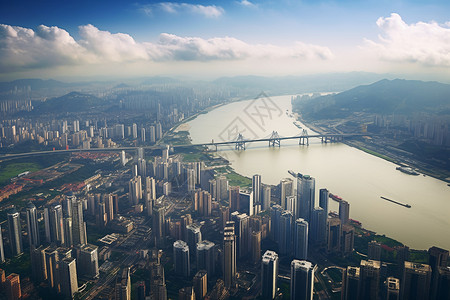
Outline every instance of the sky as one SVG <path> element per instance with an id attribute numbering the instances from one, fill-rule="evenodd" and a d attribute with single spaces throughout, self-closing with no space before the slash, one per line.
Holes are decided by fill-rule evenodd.
<path id="1" fill-rule="evenodd" d="M 21 78 L 105 79 L 147 76 L 170 76 L 200 79 L 213 79 L 224 76 L 250 75 L 277 76 L 348 72 L 367 72 L 401 74 L 407 78 L 437 80 L 450 83 L 450 1 L 444 0 L 266 0 L 172 1 L 168 2 L 121 0 L 38 1 L 16 0 L 0 3 L 0 81 L 6 81 Z"/>

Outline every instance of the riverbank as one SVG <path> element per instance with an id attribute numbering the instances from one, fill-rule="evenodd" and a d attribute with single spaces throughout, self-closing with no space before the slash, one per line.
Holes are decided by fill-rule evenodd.
<path id="1" fill-rule="evenodd" d="M 408 166 L 416 170 L 424 176 L 429 176 L 445 182 L 450 183 L 450 172 L 446 170 L 436 168 L 436 167 L 426 163 L 426 162 L 415 159 L 414 154 L 394 147 L 383 144 L 384 137 L 374 137 L 373 138 L 363 137 L 356 139 L 343 140 L 342 143 L 395 164 L 399 166 Z M 329 133 L 333 133 L 336 128 L 327 127 L 323 124 L 320 126 L 311 121 L 306 119 L 299 113 L 294 113 L 296 120 L 301 122 L 310 129 L 320 134 Z"/>

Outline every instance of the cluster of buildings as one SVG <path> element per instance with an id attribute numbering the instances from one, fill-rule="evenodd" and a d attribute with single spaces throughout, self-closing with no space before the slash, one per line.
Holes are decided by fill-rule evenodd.
<path id="1" fill-rule="evenodd" d="M 78 283 L 78 278 L 97 279 L 99 275 L 97 246 L 87 244 L 86 226 L 83 217 L 83 202 L 72 195 L 67 195 L 61 204 L 55 203 L 44 208 L 43 216 L 45 231 L 45 237 L 40 237 L 38 209 L 30 202 L 25 209 L 26 235 L 28 239 L 25 244 L 22 240 L 22 230 L 19 212 L 14 207 L 7 213 L 8 237 L 10 249 L 10 255 L 13 257 L 21 255 L 24 251 L 24 244 L 29 247 L 31 264 L 31 277 L 35 283 L 47 285 L 54 295 L 60 295 L 65 298 L 72 298 L 79 288 Z M 14 282 L 10 295 L 9 299 L 20 299 L 20 280 L 18 274 L 11 274 L 7 278 L 12 277 L 10 281 Z M 3 239 L 0 237 L 0 253 L 2 262 L 5 262 Z"/>

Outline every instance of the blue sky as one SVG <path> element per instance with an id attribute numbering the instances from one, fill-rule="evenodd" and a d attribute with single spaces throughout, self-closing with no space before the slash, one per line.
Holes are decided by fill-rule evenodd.
<path id="1" fill-rule="evenodd" d="M 363 71 L 409 74 L 413 77 L 430 76 L 447 80 L 450 63 L 450 1 L 387 0 L 297 1 L 282 0 L 196 1 L 107 1 L 103 0 L 85 1 L 27 1 L 17 0 L 0 4 L 0 80 L 25 77 L 86 76 L 110 76 L 116 72 L 124 76 L 160 75 L 210 77 L 250 74 L 259 75 L 292 75 L 333 72 Z"/>

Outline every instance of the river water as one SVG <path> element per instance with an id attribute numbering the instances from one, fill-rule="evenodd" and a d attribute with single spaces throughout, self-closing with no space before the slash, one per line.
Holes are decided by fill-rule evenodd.
<path id="1" fill-rule="evenodd" d="M 277 185 L 282 178 L 289 177 L 288 170 L 310 175 L 316 179 L 316 207 L 318 203 L 318 190 L 325 187 L 332 193 L 338 195 L 350 203 L 350 218 L 360 221 L 365 228 L 393 238 L 415 249 L 427 249 L 433 245 L 450 250 L 450 188 L 445 182 L 429 177 L 408 175 L 396 170 L 396 165 L 341 143 L 322 143 L 318 138 L 309 140 L 309 146 L 299 145 L 297 140 L 281 141 L 281 147 L 269 148 L 268 142 L 246 143 L 246 150 L 237 151 L 229 146 L 219 148 L 218 154 L 227 158 L 237 173 L 250 177 L 255 174 L 261 174 L 263 183 Z M 295 136 L 300 134 L 305 128 L 311 135 L 313 131 L 298 123 L 303 129 L 298 128 L 294 123 L 295 119 L 292 115 L 290 96 L 267 97 L 262 94 L 258 99 L 232 103 L 215 109 L 188 122 L 190 135 L 193 143 L 226 141 L 231 140 L 240 132 L 247 138 L 264 138 L 270 136 L 273 131 L 277 131 L 280 136 Z M 408 208 L 380 199 L 380 195 L 413 206 Z M 330 209 L 337 211 L 338 204 L 330 199 Z"/>

